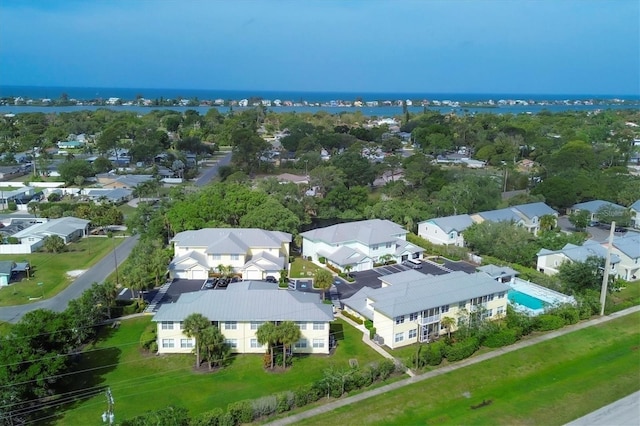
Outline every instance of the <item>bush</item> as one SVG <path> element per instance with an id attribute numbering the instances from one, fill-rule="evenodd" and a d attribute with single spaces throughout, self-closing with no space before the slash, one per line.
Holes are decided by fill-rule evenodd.
<path id="1" fill-rule="evenodd" d="M 364 321 L 364 325 L 366 329 L 371 330 L 373 327 L 373 321 L 367 319 Z"/>
<path id="2" fill-rule="evenodd" d="M 56 202 L 60 201 L 62 197 L 61 196 L 59 193 L 52 193 L 47 197 L 47 201 L 50 202 Z"/>
<path id="3" fill-rule="evenodd" d="M 363 324 L 363 320 L 361 318 L 349 313 L 350 312 L 344 311 L 342 311 L 342 315 L 350 319 L 360 325 L 361 324 Z"/>
<path id="4" fill-rule="evenodd" d="M 435 342 L 424 345 L 421 349 L 420 356 L 421 366 L 429 365 L 430 366 L 435 366 L 440 365 L 443 359 L 443 352 L 445 345 L 444 343 L 439 341 L 440 342 Z"/>
<path id="5" fill-rule="evenodd" d="M 311 384 L 306 386 L 300 387 L 294 392 L 294 402 L 296 407 L 302 407 L 306 405 L 311 401 L 310 397 L 311 389 Z"/>
<path id="6" fill-rule="evenodd" d="M 377 329 L 374 327 L 372 327 L 369 331 L 369 337 L 372 341 L 373 340 L 377 332 Z"/>
<path id="7" fill-rule="evenodd" d="M 156 341 L 156 327 L 155 323 L 154 323 L 147 326 L 143 332 L 140 337 L 140 345 L 142 349 L 149 350 L 152 343 Z"/>
<path id="8" fill-rule="evenodd" d="M 565 324 L 576 324 L 580 319 L 580 312 L 577 308 L 569 304 L 565 304 L 554 308 L 547 312 L 548 313 L 559 316 L 564 320 Z"/>
<path id="9" fill-rule="evenodd" d="M 520 330 L 520 333 L 519 337 L 530 334 L 533 329 L 533 319 L 525 314 L 517 311 L 509 304 L 507 307 L 507 314 L 505 319 L 507 328 Z"/>
<path id="10" fill-rule="evenodd" d="M 562 317 L 551 314 L 542 314 L 534 318 L 534 329 L 541 331 L 546 331 L 555 330 L 561 328 L 565 325 L 565 321 Z"/>
<path id="11" fill-rule="evenodd" d="M 190 426 L 222 426 L 222 419 L 224 416 L 224 411 L 220 408 L 215 408 L 215 409 L 208 411 L 197 416 L 191 419 Z"/>
<path id="12" fill-rule="evenodd" d="M 17 206 L 16 202 L 11 201 L 9 202 L 8 203 L 8 210 L 11 211 L 17 211 Z"/>
<path id="13" fill-rule="evenodd" d="M 295 397 L 293 392 L 288 391 L 286 392 L 279 393 L 276 395 L 277 405 L 277 413 L 281 413 L 289 411 L 294 407 Z"/>
<path id="14" fill-rule="evenodd" d="M 249 423 L 254 420 L 254 413 L 252 404 L 252 400 L 243 400 L 228 404 L 227 412 L 230 416 L 234 423 L 234 424 Z"/>
<path id="15" fill-rule="evenodd" d="M 479 340 L 475 337 L 470 337 L 458 342 L 444 348 L 444 354 L 449 362 L 453 362 L 461 360 L 467 358 L 477 351 L 479 347 Z"/>
<path id="16" fill-rule="evenodd" d="M 326 258 L 322 256 L 321 255 L 318 259 L 319 262 L 323 264 L 327 263 L 326 262 Z"/>
<path id="17" fill-rule="evenodd" d="M 385 380 L 389 377 L 395 372 L 396 367 L 394 361 L 389 359 L 381 360 L 377 365 L 380 380 Z"/>
<path id="18" fill-rule="evenodd" d="M 253 415 L 255 420 L 261 417 L 268 416 L 276 412 L 278 405 L 277 399 L 275 395 L 270 395 L 252 401 Z"/>
<path id="19" fill-rule="evenodd" d="M 521 329 L 511 329 L 505 328 L 492 333 L 487 336 L 484 341 L 484 346 L 491 348 L 496 348 L 510 345 L 516 342 L 518 338 L 518 334 Z"/>

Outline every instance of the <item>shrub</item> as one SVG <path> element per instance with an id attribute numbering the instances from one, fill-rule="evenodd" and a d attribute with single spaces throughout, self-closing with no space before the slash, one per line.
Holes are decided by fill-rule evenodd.
<path id="1" fill-rule="evenodd" d="M 303 407 L 311 401 L 309 397 L 311 390 L 311 385 L 306 385 L 308 386 L 304 386 L 297 388 L 294 392 L 294 402 L 296 407 Z"/>
<path id="2" fill-rule="evenodd" d="M 521 334 L 517 337 L 530 334 L 533 329 L 533 319 L 525 314 L 518 312 L 509 304 L 507 307 L 507 314 L 505 319 L 507 328 L 515 329 L 519 329 Z"/>
<path id="3" fill-rule="evenodd" d="M 385 380 L 389 377 L 395 372 L 396 366 L 393 360 L 386 359 L 379 362 L 377 366 L 378 371 L 380 380 Z"/>
<path id="4" fill-rule="evenodd" d="M 197 416 L 191 419 L 190 426 L 222 426 L 222 419 L 224 416 L 224 411 L 220 408 L 215 408 L 215 409 L 208 411 Z"/>
<path id="5" fill-rule="evenodd" d="M 548 313 L 556 315 L 564 319 L 565 324 L 576 324 L 580 319 L 580 312 L 577 308 L 569 304 L 565 304 L 552 309 Z"/>
<path id="6" fill-rule="evenodd" d="M 60 201 L 62 197 L 61 196 L 59 193 L 52 193 L 47 197 L 47 201 L 50 202 L 56 202 Z"/>
<path id="7" fill-rule="evenodd" d="M 516 342 L 518 338 L 519 329 L 510 329 L 506 328 L 494 332 L 485 337 L 484 345 L 490 348 L 496 348 L 505 346 L 510 345 Z"/>
<path id="8" fill-rule="evenodd" d="M 156 328 L 155 323 L 147 326 L 143 332 L 140 337 L 140 347 L 146 350 L 149 350 L 152 343 L 156 341 Z"/>
<path id="9" fill-rule="evenodd" d="M 10 201 L 8 204 L 8 210 L 11 211 L 17 211 L 17 206 L 16 202 Z"/>
<path id="10" fill-rule="evenodd" d="M 458 342 L 444 348 L 444 354 L 449 362 L 453 362 L 461 360 L 467 358 L 473 354 L 479 347 L 479 340 L 475 337 L 470 337 Z"/>
<path id="11" fill-rule="evenodd" d="M 157 341 L 153 341 L 149 346 L 149 352 L 153 353 L 157 353 L 158 349 L 158 346 Z"/>
<path id="12" fill-rule="evenodd" d="M 361 324 L 363 324 L 363 320 L 361 318 L 349 313 L 350 312 L 344 311 L 342 311 L 342 315 L 350 319 L 360 325 Z"/>
<path id="13" fill-rule="evenodd" d="M 367 319 L 364 321 L 364 325 L 366 329 L 371 330 L 373 327 L 373 321 Z"/>
<path id="14" fill-rule="evenodd" d="M 277 399 L 275 395 L 270 395 L 258 399 L 252 400 L 252 404 L 254 420 L 261 417 L 268 416 L 276 412 L 278 405 Z"/>
<path id="15" fill-rule="evenodd" d="M 546 331 L 555 330 L 561 328 L 566 324 L 563 318 L 559 316 L 551 314 L 542 314 L 534 318 L 534 329 L 541 331 Z"/>
<path id="16" fill-rule="evenodd" d="M 377 329 L 374 327 L 372 327 L 369 331 L 369 337 L 372 341 L 373 340 L 377 332 Z"/>
<path id="17" fill-rule="evenodd" d="M 277 413 L 281 413 L 289 411 L 293 408 L 295 400 L 295 396 L 293 392 L 288 391 L 286 392 L 279 393 L 276 395 L 277 405 Z"/>
<path id="18" fill-rule="evenodd" d="M 443 357 L 443 352 L 445 345 L 444 343 L 439 341 L 431 343 L 422 347 L 420 355 L 420 358 L 422 366 L 427 365 L 432 366 L 436 366 L 441 364 Z"/>
<path id="19" fill-rule="evenodd" d="M 323 264 L 327 263 L 326 262 L 326 258 L 322 256 L 321 255 L 318 259 L 319 262 Z"/>
<path id="20" fill-rule="evenodd" d="M 243 400 L 228 404 L 227 412 L 231 417 L 235 424 L 244 423 L 251 423 L 254 419 L 253 414 L 254 414 L 251 400 Z"/>

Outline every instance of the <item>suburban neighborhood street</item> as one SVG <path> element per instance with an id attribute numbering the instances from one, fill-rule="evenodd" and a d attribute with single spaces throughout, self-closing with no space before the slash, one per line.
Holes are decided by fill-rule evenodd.
<path id="1" fill-rule="evenodd" d="M 4 307 L 0 307 L 0 321 L 4 321 L 12 323 L 19 321 L 22 316 L 28 312 L 42 308 L 60 312 L 66 308 L 70 300 L 77 298 L 94 282 L 102 282 L 115 270 L 116 260 L 119 266 L 127 259 L 140 236 L 136 236 L 128 237 L 115 249 L 115 258 L 113 251 L 100 260 L 91 268 L 75 279 L 75 281 L 59 294 L 51 298 L 33 303 L 22 305 Z M 46 287 L 46 280 L 44 284 Z M 14 285 L 21 285 L 17 283 Z"/>
<path id="2" fill-rule="evenodd" d="M 227 165 L 231 162 L 232 152 L 229 153 L 219 159 L 217 163 L 205 170 L 203 174 L 195 181 L 195 186 L 200 187 L 205 185 L 215 178 L 218 174 L 219 167 Z"/>

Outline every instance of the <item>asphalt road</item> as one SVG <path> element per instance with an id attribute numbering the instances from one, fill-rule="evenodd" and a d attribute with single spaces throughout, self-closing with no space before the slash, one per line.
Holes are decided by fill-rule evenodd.
<path id="1" fill-rule="evenodd" d="M 115 269 L 116 259 L 119 266 L 124 262 L 131 252 L 138 240 L 139 236 L 127 237 L 116 249 L 115 259 L 112 252 L 110 253 L 81 275 L 63 291 L 52 298 L 25 305 L 12 306 L 8 307 L 0 307 L 0 321 L 14 323 L 20 320 L 21 317 L 28 312 L 42 308 L 60 312 L 65 310 L 70 300 L 77 298 L 94 282 L 103 282 Z"/>
<path id="2" fill-rule="evenodd" d="M 212 166 L 204 171 L 201 176 L 199 176 L 195 183 L 196 186 L 200 187 L 205 185 L 218 175 L 219 167 L 224 166 L 229 164 L 231 160 L 232 154 L 230 151 L 228 154 L 220 158 L 217 163 Z"/>

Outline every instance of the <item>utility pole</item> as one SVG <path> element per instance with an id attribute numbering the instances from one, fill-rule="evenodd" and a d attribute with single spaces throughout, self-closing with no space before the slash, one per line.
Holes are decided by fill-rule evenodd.
<path id="1" fill-rule="evenodd" d="M 615 220 L 611 224 L 610 232 L 608 242 L 607 252 L 605 262 L 602 285 L 601 289 L 600 302 L 601 307 L 600 316 L 604 315 L 606 296 L 608 289 L 608 282 L 611 259 L 612 243 L 614 235 L 615 225 Z"/>
<path id="2" fill-rule="evenodd" d="M 114 409 L 114 400 L 109 386 L 105 393 L 107 400 L 107 411 L 103 412 L 102 417 L 103 423 L 108 423 L 109 425 L 113 425 L 115 420 Z"/>

